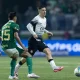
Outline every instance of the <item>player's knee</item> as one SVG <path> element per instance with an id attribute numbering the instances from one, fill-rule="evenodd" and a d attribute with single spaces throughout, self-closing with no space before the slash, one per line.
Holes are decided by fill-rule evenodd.
<path id="1" fill-rule="evenodd" d="M 45 54 L 46 52 L 46 55 L 51 55 L 51 52 L 49 48 L 45 48 L 44 51 Z"/>
<path id="2" fill-rule="evenodd" d="M 10 57 L 15 60 L 17 60 L 17 57 L 15 56 Z"/>
<path id="3" fill-rule="evenodd" d="M 20 56 L 19 55 L 18 51 L 15 51 L 12 57 L 10 58 L 16 59 Z"/>
<path id="4" fill-rule="evenodd" d="M 20 57 L 22 57 L 26 58 L 27 56 L 28 55 L 24 53 L 20 55 L 22 56 Z"/>
<path id="5" fill-rule="evenodd" d="M 22 58 L 21 61 L 23 65 L 26 61 L 26 58 Z"/>
<path id="6" fill-rule="evenodd" d="M 29 52 L 25 52 L 20 55 L 25 58 L 28 57 L 32 57 Z"/>
<path id="7" fill-rule="evenodd" d="M 32 57 L 32 55 L 28 52 L 26 52 L 26 54 L 28 57 Z"/>

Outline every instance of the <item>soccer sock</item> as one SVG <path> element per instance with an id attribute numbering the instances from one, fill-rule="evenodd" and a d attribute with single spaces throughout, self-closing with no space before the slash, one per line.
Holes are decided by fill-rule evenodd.
<path id="1" fill-rule="evenodd" d="M 16 63 L 16 60 L 14 59 L 12 59 L 10 64 L 11 66 L 11 76 L 14 76 L 14 72 Z"/>
<path id="2" fill-rule="evenodd" d="M 31 74 L 32 72 L 32 58 L 31 57 L 27 57 L 26 60 L 26 61 L 28 68 L 28 73 Z"/>
<path id="3" fill-rule="evenodd" d="M 48 62 L 49 62 L 51 67 L 52 67 L 53 71 L 55 69 L 56 65 L 53 59 L 49 59 Z"/>
<path id="4" fill-rule="evenodd" d="M 19 69 L 23 63 L 21 61 L 18 63 L 17 64 L 15 68 L 15 72 L 18 72 Z"/>

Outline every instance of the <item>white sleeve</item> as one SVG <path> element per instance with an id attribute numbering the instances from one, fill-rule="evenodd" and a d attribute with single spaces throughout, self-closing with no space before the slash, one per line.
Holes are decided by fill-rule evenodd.
<path id="1" fill-rule="evenodd" d="M 33 27 L 31 23 L 30 23 L 26 26 L 29 31 L 32 35 L 35 35 L 36 34 L 33 29 Z"/>
<path id="2" fill-rule="evenodd" d="M 49 31 L 45 29 L 44 32 L 46 33 L 50 32 Z"/>
<path id="3" fill-rule="evenodd" d="M 38 17 L 36 15 L 36 18 L 35 16 L 27 26 L 27 28 L 30 32 L 33 36 L 34 35 L 36 34 L 35 31 L 36 25 L 38 22 Z"/>

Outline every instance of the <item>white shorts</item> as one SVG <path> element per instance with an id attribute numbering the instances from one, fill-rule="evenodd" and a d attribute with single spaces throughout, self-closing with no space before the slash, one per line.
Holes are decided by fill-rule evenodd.
<path id="1" fill-rule="evenodd" d="M 15 48 L 11 49 L 7 49 L 3 51 L 10 57 L 14 57 L 12 56 L 16 57 L 19 57 L 19 53 L 17 49 Z"/>

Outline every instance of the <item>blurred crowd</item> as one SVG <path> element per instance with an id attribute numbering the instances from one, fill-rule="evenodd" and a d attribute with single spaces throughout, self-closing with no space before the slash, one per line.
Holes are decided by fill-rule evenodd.
<path id="1" fill-rule="evenodd" d="M 80 22 L 79 24 L 80 18 L 80 0 L 21 0 L 23 1 L 19 0 L 3 0 L 2 8 L 2 12 L 0 12 L 0 26 L 2 26 L 6 21 L 7 23 L 7 14 L 11 11 L 16 11 L 18 16 L 18 22 L 21 28 L 21 30 L 25 30 L 26 29 L 25 25 L 26 26 L 28 22 L 30 22 L 31 19 L 38 14 L 37 9 L 38 6 L 42 4 L 46 6 L 47 10 L 47 16 L 46 14 L 47 20 L 47 29 L 52 30 L 62 30 L 66 31 L 73 30 L 78 26 L 80 26 Z"/>

